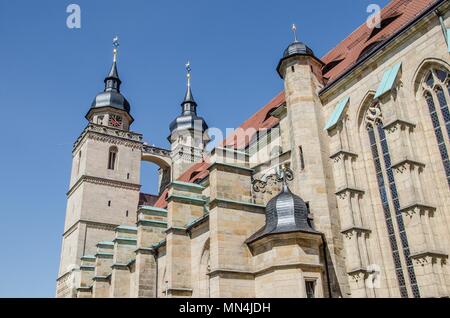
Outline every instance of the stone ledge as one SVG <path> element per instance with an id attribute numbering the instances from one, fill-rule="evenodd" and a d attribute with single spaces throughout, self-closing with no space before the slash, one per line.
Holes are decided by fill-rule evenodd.
<path id="1" fill-rule="evenodd" d="M 254 170 L 250 168 L 237 165 L 229 164 L 230 163 L 215 162 L 209 166 L 208 170 L 216 170 L 214 169 L 220 170 L 220 168 L 226 169 L 230 169 L 236 171 L 234 172 L 239 172 L 243 173 L 247 175 L 252 175 L 254 172 Z"/>
<path id="2" fill-rule="evenodd" d="M 436 211 L 436 207 L 430 205 L 425 203 L 417 202 L 413 202 L 415 203 L 411 203 L 400 208 L 400 212 L 402 213 L 411 214 L 414 212 L 410 213 L 407 212 L 416 209 L 418 209 L 422 211 L 425 210 L 432 212 Z"/>
<path id="3" fill-rule="evenodd" d="M 110 274 L 106 276 L 95 276 L 91 279 L 95 282 L 109 282 L 111 274 L 110 276 Z"/>
<path id="4" fill-rule="evenodd" d="M 138 207 L 138 212 L 139 212 L 145 215 L 149 215 L 154 216 L 154 215 L 161 216 L 167 216 L 169 210 L 155 207 L 142 205 Z"/>
<path id="5" fill-rule="evenodd" d="M 414 128 L 416 127 L 416 124 L 411 122 L 411 121 L 404 119 L 403 119 L 397 118 L 399 119 L 394 119 L 394 120 L 388 123 L 383 126 L 383 129 L 388 130 L 398 125 L 401 125 L 406 126 L 413 129 Z"/>
<path id="6" fill-rule="evenodd" d="M 92 290 L 92 286 L 81 286 L 79 287 L 75 290 L 82 292 L 91 292 Z"/>
<path id="7" fill-rule="evenodd" d="M 426 258 L 428 257 L 433 258 L 448 259 L 448 254 L 438 251 L 422 251 L 420 252 L 415 252 L 411 254 L 410 253 L 410 258 L 413 259 L 417 259 Z"/>
<path id="8" fill-rule="evenodd" d="M 153 220 L 140 219 L 142 220 L 138 220 L 137 225 L 140 226 L 142 225 L 147 226 L 151 226 L 163 228 L 167 228 L 167 224 L 169 224 L 165 221 Z"/>
<path id="9" fill-rule="evenodd" d="M 206 200 L 199 198 L 191 197 L 176 195 L 173 194 L 168 197 L 167 202 L 169 202 L 173 201 L 179 203 L 184 203 L 196 205 L 203 206 L 206 204 Z"/>
<path id="10" fill-rule="evenodd" d="M 135 250 L 135 254 L 139 254 L 152 255 L 156 254 L 156 252 L 155 248 L 139 248 Z"/>
<path id="11" fill-rule="evenodd" d="M 81 267 L 80 265 L 80 270 L 83 271 L 93 271 L 95 270 L 95 266 L 90 266 L 82 265 Z"/>
<path id="12" fill-rule="evenodd" d="M 129 270 L 128 264 L 127 264 L 116 263 L 111 265 L 111 269 L 116 270 Z"/>
<path id="13" fill-rule="evenodd" d="M 265 206 L 249 202 L 236 201 L 234 200 L 220 198 L 216 198 L 210 202 L 209 207 L 210 210 L 216 207 L 221 207 L 239 210 L 243 210 L 248 212 L 265 213 Z"/>
<path id="14" fill-rule="evenodd" d="M 96 257 L 92 255 L 85 255 L 80 258 L 83 261 L 95 261 Z"/>
<path id="15" fill-rule="evenodd" d="M 205 214 L 205 215 L 191 222 L 186 225 L 186 230 L 189 232 L 195 227 L 205 222 L 209 219 L 209 214 Z"/>
<path id="16" fill-rule="evenodd" d="M 121 225 L 116 228 L 116 232 L 127 233 L 137 233 L 137 227 L 122 225 Z"/>
<path id="17" fill-rule="evenodd" d="M 132 238 L 118 237 L 114 239 L 114 242 L 119 244 L 136 245 L 137 243 L 137 239 Z"/>
<path id="18" fill-rule="evenodd" d="M 107 248 L 114 248 L 114 242 L 108 241 L 105 241 L 97 243 L 96 247 Z"/>
<path id="19" fill-rule="evenodd" d="M 406 157 L 392 164 L 392 169 L 400 170 L 403 166 L 407 164 L 411 166 L 417 166 L 422 169 L 426 166 L 425 164 L 417 160 L 408 158 Z"/>
<path id="20" fill-rule="evenodd" d="M 342 149 L 337 150 L 337 151 L 330 155 L 330 159 L 334 159 L 341 155 L 346 155 L 353 158 L 357 158 L 358 156 L 359 155 L 351 151 Z"/>
<path id="21" fill-rule="evenodd" d="M 112 259 L 114 255 L 113 253 L 105 253 L 100 252 L 95 254 L 96 258 L 108 258 Z"/>
<path id="22" fill-rule="evenodd" d="M 202 191 L 206 188 L 198 184 L 192 183 L 183 182 L 179 181 L 174 181 L 169 185 L 173 187 L 173 188 L 188 189 L 193 189 L 198 191 Z"/>
<path id="23" fill-rule="evenodd" d="M 177 227 L 171 226 L 164 232 L 167 234 L 171 234 L 171 233 L 179 235 L 186 235 L 187 233 L 187 228 L 183 227 Z"/>
<path id="24" fill-rule="evenodd" d="M 365 191 L 361 189 L 349 186 L 343 188 L 341 188 L 336 191 L 335 194 L 336 195 L 342 198 L 344 198 L 346 197 L 346 193 L 356 194 L 360 195 L 364 195 L 365 193 Z"/>
<path id="25" fill-rule="evenodd" d="M 152 248 L 156 250 L 157 250 L 161 247 L 166 245 L 167 242 L 166 239 L 163 240 L 157 243 L 152 245 Z"/>
<path id="26" fill-rule="evenodd" d="M 353 226 L 346 228 L 341 231 L 341 233 L 345 235 L 346 234 L 350 232 L 353 232 L 370 234 L 372 231 L 368 228 L 361 226 Z"/>

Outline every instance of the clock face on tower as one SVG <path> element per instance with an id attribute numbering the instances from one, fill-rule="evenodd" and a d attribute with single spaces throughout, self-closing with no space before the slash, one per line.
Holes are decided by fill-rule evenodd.
<path id="1" fill-rule="evenodd" d="M 122 126 L 122 117 L 118 115 L 113 115 L 112 113 L 109 117 L 109 126 L 118 128 Z"/>

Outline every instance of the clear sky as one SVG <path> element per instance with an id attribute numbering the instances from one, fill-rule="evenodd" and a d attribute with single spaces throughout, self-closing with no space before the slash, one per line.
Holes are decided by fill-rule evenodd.
<path id="1" fill-rule="evenodd" d="M 180 112 L 180 104 L 185 91 L 185 62 L 191 60 L 193 93 L 199 105 L 199 114 L 205 118 L 210 126 L 222 129 L 236 127 L 278 93 L 284 85 L 274 70 L 284 49 L 292 41 L 291 24 L 296 23 L 300 40 L 306 42 L 320 58 L 367 19 L 367 5 L 374 3 L 384 6 L 388 0 L 257 0 L 195 0 L 188 1 L 160 0 L 156 1 L 138 0 L 121 1 L 101 0 L 42 0 L 36 1 L 14 0 L 0 0 L 0 106 L 3 119 L 2 123 L 0 167 L 0 236 L 2 242 L 0 256 L 0 297 L 54 297 L 70 170 L 72 145 L 87 123 L 84 117 L 95 95 L 103 89 L 103 80 L 111 64 L 113 35 L 120 35 L 119 73 L 123 82 L 122 92 L 130 101 L 135 122 L 132 129 L 143 134 L 148 143 L 167 148 L 168 123 Z M 81 29 L 68 29 L 66 25 L 66 8 L 71 2 L 81 6 Z M 143 169 L 143 190 L 153 192 L 156 188 L 156 168 L 148 164 Z"/>

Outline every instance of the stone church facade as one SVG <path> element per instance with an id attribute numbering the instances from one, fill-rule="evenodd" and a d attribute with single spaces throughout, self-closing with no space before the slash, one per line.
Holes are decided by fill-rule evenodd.
<path id="1" fill-rule="evenodd" d="M 170 125 L 170 150 L 145 144 L 142 135 L 129 130 L 133 122 L 130 105 L 121 92 L 116 59 L 105 81 L 105 90 L 97 95 L 86 117 L 89 123 L 75 143 L 57 288 L 57 297 L 230 297 L 241 298 L 264 297 L 450 297 L 450 271 L 448 260 L 450 249 L 450 19 L 449 2 L 440 0 L 394 0 L 382 10 L 380 28 L 370 29 L 365 23 L 321 59 L 307 45 L 296 40 L 287 47 L 276 69 L 284 83 L 284 90 L 211 151 L 205 151 L 210 138 L 206 120 L 199 116 L 189 79 L 181 113 Z M 140 193 L 140 167 L 144 160 L 160 166 L 160 193 L 155 196 Z"/>

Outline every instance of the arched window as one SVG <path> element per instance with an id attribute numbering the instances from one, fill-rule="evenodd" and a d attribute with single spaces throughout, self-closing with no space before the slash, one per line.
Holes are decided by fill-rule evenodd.
<path id="1" fill-rule="evenodd" d="M 426 76 L 423 84 L 424 96 L 430 115 L 438 146 L 444 167 L 448 184 L 450 187 L 450 161 L 448 152 L 448 148 L 450 140 L 450 114 L 448 105 L 450 102 L 450 74 L 443 70 L 437 69 L 433 69 Z"/>
<path id="2" fill-rule="evenodd" d="M 108 165 L 108 169 L 111 170 L 115 170 L 117 158 L 118 151 L 117 147 L 113 146 L 109 148 Z"/>
<path id="3" fill-rule="evenodd" d="M 401 245 L 411 288 L 414 297 L 420 297 L 419 291 L 412 261 L 410 257 L 410 251 L 399 200 L 397 188 L 392 167 L 390 152 L 385 132 L 382 121 L 382 114 L 379 103 L 374 103 L 368 110 L 366 116 L 366 124 L 369 142 L 374 165 L 377 183 L 380 196 L 388 234 L 394 262 L 395 271 L 399 285 L 401 297 L 408 297 L 408 292 L 406 286 L 405 274 L 402 265 L 398 242 L 396 236 L 396 232 L 393 217 L 396 220 L 398 237 L 400 237 Z"/>

